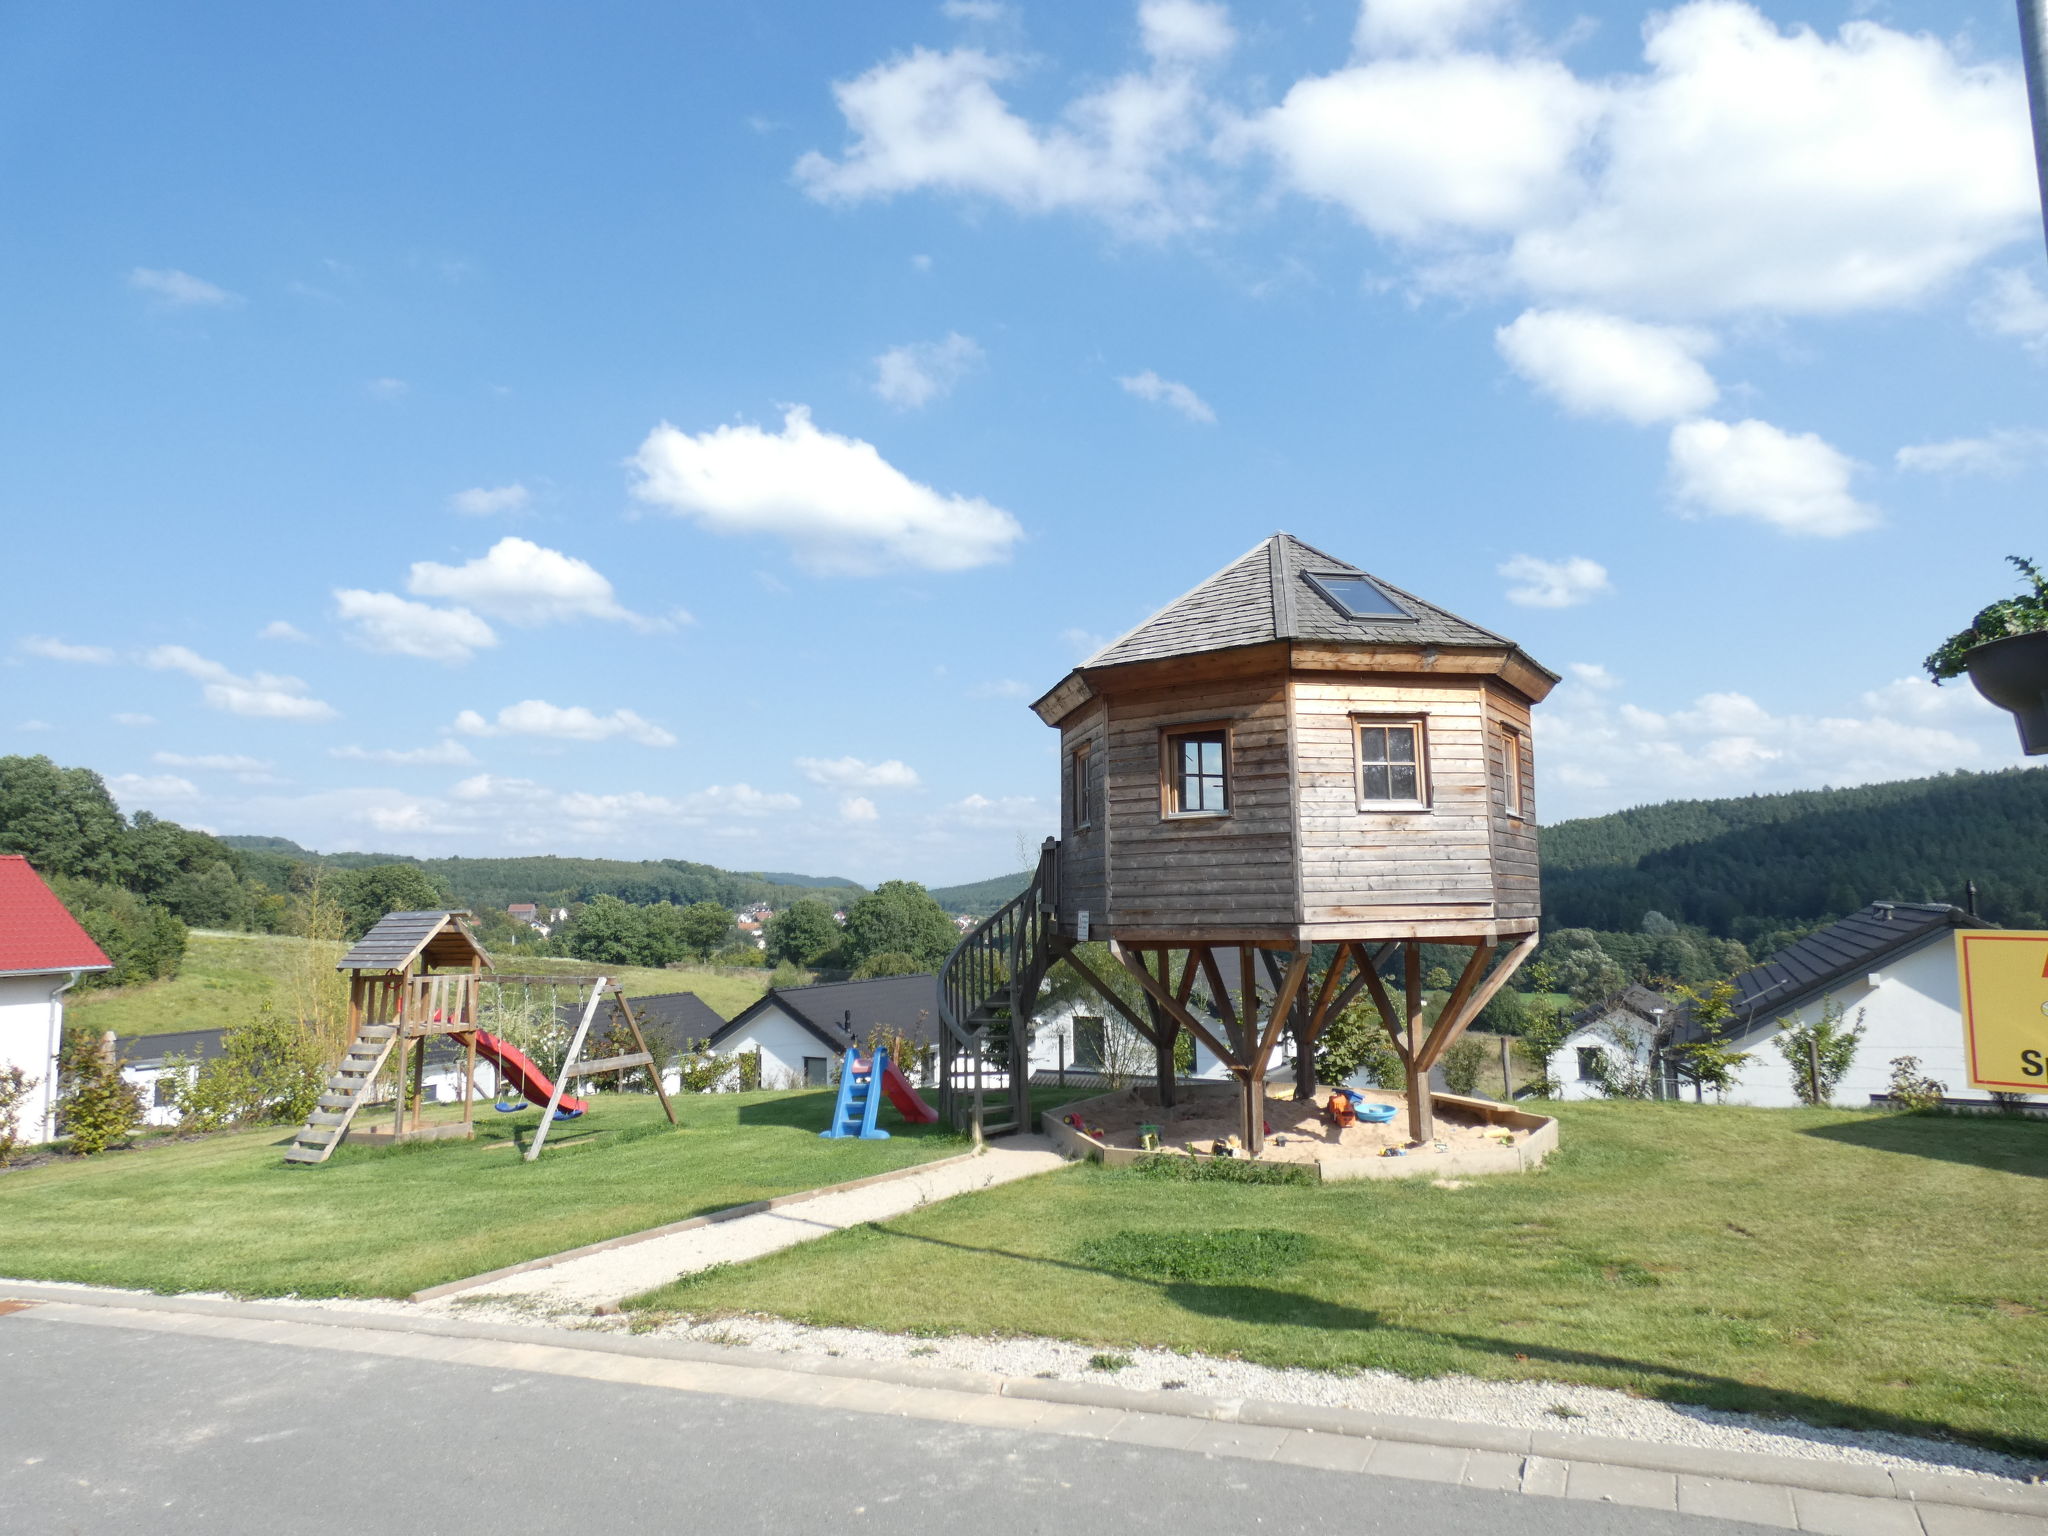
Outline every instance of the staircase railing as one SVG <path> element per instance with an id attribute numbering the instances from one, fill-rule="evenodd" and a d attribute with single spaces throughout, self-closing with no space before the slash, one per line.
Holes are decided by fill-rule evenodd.
<path id="1" fill-rule="evenodd" d="M 1023 891 L 965 934 L 939 970 L 940 1113 L 954 1128 L 980 1137 L 1029 1128 L 1028 1028 L 1031 1006 L 1052 956 L 1052 941 L 1057 937 L 1058 842 L 1047 837 L 1034 875 Z M 992 1051 L 998 1024 L 1006 1024 L 1007 1060 L 998 1070 Z M 991 1117 L 987 1102 L 992 1092 L 1001 1094 L 1002 1108 Z M 999 1070 L 1003 1080 L 999 1087 L 993 1081 Z"/>

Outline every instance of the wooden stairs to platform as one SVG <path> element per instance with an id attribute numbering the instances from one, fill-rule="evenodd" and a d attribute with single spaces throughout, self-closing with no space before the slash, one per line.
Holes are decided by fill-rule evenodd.
<path id="1" fill-rule="evenodd" d="M 941 968 L 939 981 L 941 1117 L 954 1128 L 981 1138 L 1030 1131 L 1028 1052 L 1031 1009 L 1047 969 L 1058 956 L 1060 944 L 1057 926 L 1057 841 L 1048 837 L 1042 849 L 1038 868 L 1027 888 L 963 937 Z"/>
<path id="2" fill-rule="evenodd" d="M 369 1098 L 379 1073 L 399 1040 L 398 1029 L 394 1024 L 367 1024 L 361 1027 L 306 1123 L 285 1154 L 286 1162 L 322 1164 L 342 1139 L 356 1113 Z"/>

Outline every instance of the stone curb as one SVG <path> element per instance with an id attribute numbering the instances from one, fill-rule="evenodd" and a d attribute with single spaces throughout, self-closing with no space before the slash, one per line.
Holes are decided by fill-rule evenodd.
<path id="1" fill-rule="evenodd" d="M 956 1368 L 760 1352 L 742 1347 L 433 1316 L 415 1317 L 32 1282 L 3 1282 L 0 1297 L 70 1303 L 110 1309 L 225 1316 L 351 1329 L 544 1345 L 601 1353 L 738 1367 L 1130 1412 L 1628 1468 L 1671 1475 L 1709 1477 L 1794 1489 L 2048 1518 L 2048 1485 L 2018 1486 L 1974 1477 L 1562 1433 L 1187 1393 L 1143 1391 L 1103 1384 L 1005 1376 Z"/>
<path id="2" fill-rule="evenodd" d="M 699 1216 L 593 1243 L 416 1291 L 408 1299 L 416 1303 L 435 1300 L 504 1279 L 585 1257 L 680 1233 L 764 1213 L 826 1196 L 891 1182 L 968 1162 L 983 1154 L 976 1150 L 858 1179 L 719 1209 Z"/>

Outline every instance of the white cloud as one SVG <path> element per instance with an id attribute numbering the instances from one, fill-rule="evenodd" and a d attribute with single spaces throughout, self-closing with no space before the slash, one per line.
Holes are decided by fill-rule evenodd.
<path id="1" fill-rule="evenodd" d="M 983 828 L 1021 828 L 1029 830 L 1045 824 L 1050 814 L 1046 806 L 1035 796 L 989 797 L 974 793 L 946 806 L 941 814 L 941 821 L 959 825 Z"/>
<path id="2" fill-rule="evenodd" d="M 177 269 L 155 269 L 136 267 L 128 275 L 128 285 L 173 307 L 226 307 L 240 302 L 238 296 L 214 284 Z"/>
<path id="3" fill-rule="evenodd" d="M 1354 34 L 1354 46 L 1362 53 L 1414 50 L 1428 52 L 1443 51 L 1459 39 L 1491 24 L 1512 7 L 1512 0 L 1363 0 Z"/>
<path id="4" fill-rule="evenodd" d="M 110 717 L 114 723 L 131 728 L 145 728 L 158 724 L 156 717 L 144 713 L 130 712 L 117 712 Z"/>
<path id="5" fill-rule="evenodd" d="M 107 782 L 108 788 L 125 809 L 131 806 L 168 800 L 188 800 L 200 797 L 199 788 L 188 779 L 174 775 L 147 776 L 130 773 L 113 776 Z"/>
<path id="6" fill-rule="evenodd" d="M 258 633 L 258 638 L 299 643 L 310 643 L 311 637 L 290 622 L 280 619 L 269 622 Z"/>
<path id="7" fill-rule="evenodd" d="M 1005 20 L 1009 14 L 1009 7 L 994 0 L 943 0 L 939 11 L 948 18 L 986 24 Z"/>
<path id="8" fill-rule="evenodd" d="M 956 332 L 937 342 L 912 343 L 890 348 L 875 359 L 874 392 L 886 402 L 903 409 L 916 409 L 950 393 L 967 371 L 982 360 L 982 349 L 971 339 Z"/>
<path id="9" fill-rule="evenodd" d="M 840 160 L 808 152 L 794 166 L 798 184 L 820 201 L 847 203 L 923 190 L 990 198 L 1024 212 L 1091 211 L 1132 232 L 1159 233 L 1201 222 L 1201 188 L 1174 169 L 1173 160 L 1201 142 L 1200 95 L 1183 70 L 1123 75 L 1069 104 L 1056 125 L 1040 128 L 1014 113 L 995 88 L 1016 66 L 973 47 L 941 52 L 919 48 L 834 86 L 835 99 L 855 137 Z"/>
<path id="10" fill-rule="evenodd" d="M 477 760 L 474 754 L 460 742 L 445 739 L 432 745 L 408 749 L 386 748 L 366 748 L 356 745 L 347 745 L 330 749 L 329 755 L 337 759 L 407 766 L 466 766 L 474 764 Z"/>
<path id="11" fill-rule="evenodd" d="M 1754 418 L 1731 424 L 1710 418 L 1678 423 L 1670 437 L 1670 468 L 1673 491 L 1682 508 L 1702 514 L 1752 518 L 1794 535 L 1836 537 L 1868 529 L 1880 520 L 1875 509 L 1854 499 L 1849 486 L 1856 464 L 1814 433 L 1794 434 Z"/>
<path id="12" fill-rule="evenodd" d="M 1904 678 L 1860 694 L 1845 708 L 1827 714 L 1776 714 L 1748 695 L 1733 691 L 1707 692 L 1680 709 L 1654 710 L 1615 700 L 1611 678 L 1583 679 L 1575 674 L 1536 716 L 1536 759 L 1545 782 L 1556 788 L 1540 809 L 1546 821 L 1676 797 L 1717 796 L 1875 782 L 1956 769 L 1995 767 L 2020 761 L 2007 716 L 1964 688 L 1936 688 L 1921 678 Z"/>
<path id="13" fill-rule="evenodd" d="M 1468 54 L 1435 59 L 1383 59 L 1295 83 L 1278 106 L 1243 126 L 1237 138 L 1272 154 L 1286 183 L 1307 196 L 1334 203 L 1375 233 L 1405 241 L 1514 231 L 1562 214 L 1583 194 L 1576 158 L 1591 141 L 1602 110 L 1601 93 L 1552 60 Z"/>
<path id="14" fill-rule="evenodd" d="M 464 608 L 444 609 L 406 599 L 392 593 L 352 589 L 335 589 L 338 616 L 355 627 L 355 639 L 367 649 L 451 663 L 466 662 L 477 650 L 497 645 L 497 636 L 486 621 Z"/>
<path id="15" fill-rule="evenodd" d="M 1601 564 L 1577 555 L 1560 561 L 1549 561 L 1528 555 L 1516 555 L 1497 567 L 1498 574 L 1516 584 L 1507 590 L 1508 601 L 1530 607 L 1561 608 L 1579 605 L 1612 590 L 1607 570 Z"/>
<path id="16" fill-rule="evenodd" d="M 448 498 L 451 509 L 464 515 L 482 517 L 523 511 L 530 505 L 531 494 L 523 484 L 514 483 L 493 488 L 475 487 L 456 492 Z"/>
<path id="17" fill-rule="evenodd" d="M 1569 676 L 1586 687 L 1603 691 L 1619 686 L 1620 681 L 1603 665 L 1590 663 L 1570 663 L 1567 669 Z"/>
<path id="18" fill-rule="evenodd" d="M 848 796 L 840 802 L 840 816 L 844 821 L 856 823 L 871 823 L 879 820 L 879 811 L 871 799 L 858 796 Z"/>
<path id="19" fill-rule="evenodd" d="M 1139 374 L 1119 378 L 1120 385 L 1127 393 L 1149 402 L 1164 404 L 1190 420 L 1205 424 L 1215 424 L 1216 416 L 1212 408 L 1187 385 L 1164 379 L 1151 369 Z"/>
<path id="20" fill-rule="evenodd" d="M 265 774 L 274 766 L 270 761 L 237 754 L 210 754 L 188 755 L 165 751 L 152 753 L 151 761 L 165 767 L 237 773 L 242 775 Z"/>
<path id="21" fill-rule="evenodd" d="M 626 622 L 642 628 L 666 628 L 665 624 L 633 614 L 620 604 L 610 581 L 585 561 L 510 535 L 497 541 L 486 554 L 457 567 L 419 561 L 411 566 L 406 588 L 416 596 L 450 599 L 510 623 L 529 627 L 586 618 Z"/>
<path id="22" fill-rule="evenodd" d="M 296 677 L 258 672 L 243 678 L 221 664 L 204 658 L 182 645 L 162 645 L 146 653 L 144 664 L 154 669 L 179 671 L 202 682 L 202 699 L 211 708 L 248 717 L 313 722 L 332 718 L 338 713 L 329 703 L 309 696 L 306 683 Z"/>
<path id="23" fill-rule="evenodd" d="M 1984 436 L 1905 446 L 1896 451 L 1895 462 L 1898 469 L 1920 473 L 2005 475 L 2015 472 L 2023 463 L 2048 449 L 2048 431 L 2008 429 L 1991 432 Z"/>
<path id="24" fill-rule="evenodd" d="M 1990 290 L 1973 304 L 1971 314 L 1977 325 L 1994 334 L 2016 337 L 2031 351 L 2048 350 L 2048 295 L 2044 295 L 2031 274 L 2023 269 L 2003 268 L 1990 273 Z"/>
<path id="25" fill-rule="evenodd" d="M 620 738 L 653 747 L 672 747 L 678 738 L 631 710 L 621 709 L 602 716 L 583 706 L 560 707 L 536 698 L 502 708 L 493 723 L 474 710 L 463 710 L 452 727 L 461 734 L 477 736 L 516 735 L 589 742 Z"/>
<path id="26" fill-rule="evenodd" d="M 33 718 L 20 721 L 17 729 L 24 732 L 45 732 L 54 729 L 50 722 Z"/>
<path id="27" fill-rule="evenodd" d="M 1720 391 L 1698 355 L 1713 350 L 1713 337 L 1696 329 L 1646 324 L 1588 311 L 1531 309 L 1494 333 L 1497 347 L 1516 372 L 1576 416 L 1614 415 L 1641 425 L 1699 414 L 1715 402 Z"/>
<path id="28" fill-rule="evenodd" d="M 635 498 L 726 534 L 770 534 L 788 540 L 799 563 L 813 570 L 868 573 L 896 565 L 950 572 L 1003 560 L 1023 532 L 1011 514 L 979 498 L 943 494 L 895 469 L 866 441 L 819 431 L 804 406 L 790 407 L 780 433 L 749 425 L 721 427 L 693 436 L 665 423 L 650 433 L 631 461 L 637 473 Z"/>
<path id="29" fill-rule="evenodd" d="M 16 647 L 22 653 L 44 659 L 76 664 L 108 665 L 116 660 L 115 651 L 105 646 L 72 644 L 51 637 L 31 635 L 21 638 Z"/>
<path id="30" fill-rule="evenodd" d="M 1070 627 L 1060 631 L 1059 640 L 1076 659 L 1084 659 L 1098 651 L 1108 644 L 1109 637 L 1078 627 Z"/>
<path id="31" fill-rule="evenodd" d="M 1138 11 L 1143 46 L 1146 52 L 1162 63 L 1202 63 L 1219 59 L 1230 53 L 1237 40 L 1226 5 L 1202 0 L 1143 0 Z"/>
<path id="32" fill-rule="evenodd" d="M 919 787 L 920 779 L 916 771 L 902 761 L 893 759 L 872 763 L 850 756 L 835 759 L 799 758 L 795 760 L 796 767 L 812 782 L 829 786 L 852 788 L 908 789 Z"/>
<path id="33" fill-rule="evenodd" d="M 374 379 L 368 382 L 365 387 L 367 392 L 374 398 L 385 400 L 396 400 L 410 393 L 410 384 L 402 379 L 387 376 Z"/>

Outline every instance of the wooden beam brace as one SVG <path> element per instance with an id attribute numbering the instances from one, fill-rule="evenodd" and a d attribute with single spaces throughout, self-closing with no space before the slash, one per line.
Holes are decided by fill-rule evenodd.
<path id="1" fill-rule="evenodd" d="M 1224 984 L 1212 949 L 1206 945 L 1191 947 L 1191 964 L 1195 957 L 1199 957 L 1203 975 L 1208 984 L 1213 1005 L 1226 1032 L 1233 1041 L 1239 1040 L 1241 1032 L 1229 990 Z M 1234 1053 L 1221 1053 L 1224 1060 L 1233 1059 Z"/>
<path id="2" fill-rule="evenodd" d="M 1105 981 L 1075 953 L 1071 952 L 1064 957 L 1064 963 L 1085 981 L 1113 1008 L 1147 1040 L 1157 1046 L 1158 1036 L 1146 1021 L 1142 1020 L 1113 992 Z"/>
<path id="3" fill-rule="evenodd" d="M 1425 1070 L 1434 1064 L 1443 1050 L 1463 1027 L 1458 1021 L 1464 1016 L 1463 1009 L 1494 951 L 1494 946 L 1483 941 L 1474 945 L 1472 953 L 1421 1050 L 1419 1059 Z"/>
<path id="4" fill-rule="evenodd" d="M 1229 1048 L 1218 1041 L 1214 1034 L 1178 999 L 1152 976 L 1142 962 L 1142 958 L 1127 951 L 1113 939 L 1109 946 L 1112 955 L 1165 1010 L 1167 1014 L 1206 1046 L 1219 1059 L 1236 1071 L 1242 1072 L 1242 1064 Z"/>
<path id="5" fill-rule="evenodd" d="M 1362 979 L 1367 985 L 1393 1048 L 1405 1067 L 1409 1064 L 1398 1016 L 1394 1009 L 1383 980 L 1361 944 L 1346 945 L 1353 953 L 1354 962 L 1359 966 Z"/>
<path id="6" fill-rule="evenodd" d="M 1537 946 L 1540 936 L 1533 934 L 1524 937 L 1500 959 L 1490 974 L 1479 984 L 1465 1003 L 1467 1020 L 1476 1017 L 1494 997 Z M 1441 1053 L 1456 1037 L 1455 1033 L 1444 1041 L 1428 1059 L 1425 1066 L 1433 1067 Z M 1466 1026 L 1460 1024 L 1458 1033 Z M 1433 1033 L 1432 1044 L 1436 1041 Z"/>
<path id="7" fill-rule="evenodd" d="M 1262 1077 L 1307 973 L 1312 951 L 1305 947 L 1297 952 L 1276 992 L 1269 1021 L 1259 1041 L 1251 1072 L 1254 1078 Z"/>

